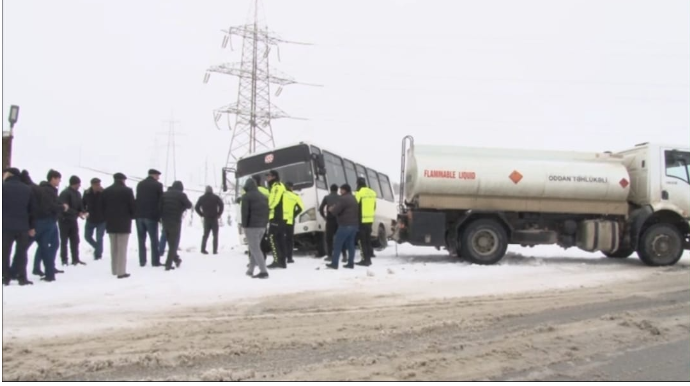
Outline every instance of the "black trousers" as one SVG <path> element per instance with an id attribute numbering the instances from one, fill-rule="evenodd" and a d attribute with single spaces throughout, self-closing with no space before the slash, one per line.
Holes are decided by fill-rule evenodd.
<path id="1" fill-rule="evenodd" d="M 68 264 L 68 254 L 67 243 L 69 240 L 69 245 L 72 258 L 72 263 L 80 262 L 79 255 L 79 244 L 80 240 L 78 223 L 76 219 L 72 220 L 59 220 L 60 242 L 60 253 L 62 264 Z"/>
<path id="2" fill-rule="evenodd" d="M 218 218 L 208 218 L 204 217 L 204 231 L 202 239 L 202 245 L 201 247 L 202 251 L 206 251 L 206 247 L 209 236 L 212 231 L 213 239 L 213 252 L 216 253 L 218 252 L 218 235 L 219 229 Z"/>
<path id="3" fill-rule="evenodd" d="M 336 217 L 327 217 L 326 226 L 326 230 L 327 256 L 331 259 L 334 251 L 334 238 L 336 233 L 338 229 L 338 225 Z M 342 253 L 343 257 L 347 256 L 346 248 L 343 248 Z"/>
<path id="4" fill-rule="evenodd" d="M 167 239 L 168 247 L 168 253 L 166 263 L 165 262 L 166 267 L 171 267 L 173 263 L 179 259 L 177 254 L 180 241 L 181 237 L 181 223 L 165 223 L 164 221 L 163 225 L 164 231 Z"/>
<path id="5" fill-rule="evenodd" d="M 333 249 L 334 236 L 338 228 L 337 219 L 329 216 L 326 222 L 326 232 L 327 256 L 332 259 Z"/>
<path id="6" fill-rule="evenodd" d="M 286 247 L 286 225 L 284 221 L 280 220 L 275 221 L 271 220 L 269 224 L 269 238 L 274 258 L 273 263 L 286 266 L 287 262 Z"/>
<path id="7" fill-rule="evenodd" d="M 27 252 L 29 241 L 28 231 L 19 232 L 3 231 L 2 248 L 2 262 L 3 260 L 2 274 L 3 280 L 9 280 L 13 273 L 20 280 L 26 280 L 27 274 L 26 270 L 28 261 Z M 14 256 L 14 262 L 10 263 L 10 257 L 12 250 L 12 246 L 16 241 L 16 252 Z"/>
<path id="8" fill-rule="evenodd" d="M 288 225 L 286 223 L 286 238 L 285 236 L 286 244 L 286 254 L 287 260 L 292 260 L 293 256 L 294 246 L 294 230 L 295 228 L 294 224 Z"/>
<path id="9" fill-rule="evenodd" d="M 373 254 L 373 248 L 371 242 L 372 223 L 366 224 L 360 224 L 359 229 L 359 241 L 362 257 L 364 261 L 370 261 Z"/>

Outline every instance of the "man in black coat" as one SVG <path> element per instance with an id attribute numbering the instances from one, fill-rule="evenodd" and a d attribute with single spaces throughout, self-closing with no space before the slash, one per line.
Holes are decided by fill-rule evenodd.
<path id="1" fill-rule="evenodd" d="M 34 196 L 36 205 L 35 209 L 37 209 L 39 196 L 38 187 L 32 180 L 27 170 L 22 170 L 19 178 L 21 182 L 30 187 Z M 21 272 L 20 262 L 22 260 L 18 254 L 19 250 L 15 247 L 15 253 L 14 257 L 12 261 L 11 272 L 12 279 L 15 280 L 19 278 L 19 272 Z M 31 244 L 35 241 L 33 236 L 29 236 L 27 248 L 27 254 Z M 28 263 L 28 254 L 27 256 L 27 265 Z M 40 276 L 43 276 L 42 271 Z M 40 265 L 40 259 L 39 262 Z"/>
<path id="2" fill-rule="evenodd" d="M 61 174 L 57 171 L 51 169 L 47 175 L 47 180 L 40 183 L 37 190 L 38 194 L 38 206 L 36 214 L 36 231 L 35 240 L 37 244 L 37 248 L 35 256 L 33 272 L 34 275 L 44 276 L 41 280 L 48 282 L 56 281 L 55 274 L 64 272 L 55 268 L 55 261 L 60 243 L 57 221 L 59 216 L 68 208 L 67 204 L 60 203 L 58 196 L 58 187 L 61 181 Z M 40 270 L 40 264 L 42 261 L 45 269 L 45 275 Z"/>
<path id="3" fill-rule="evenodd" d="M 17 254 L 14 258 L 19 260 L 15 264 L 18 281 L 21 286 L 34 284 L 27 279 L 26 267 L 27 263 L 27 250 L 29 237 L 35 235 L 35 214 L 36 200 L 31 188 L 21 182 L 19 169 L 9 168 L 4 173 L 6 177 L 3 182 L 2 241 L 2 258 L 3 262 L 2 275 L 3 285 L 9 285 L 11 280 L 11 271 L 10 258 L 13 245 L 16 241 Z"/>
<path id="4" fill-rule="evenodd" d="M 80 239 L 78 225 L 78 218 L 84 218 L 85 216 L 81 194 L 79 190 L 81 183 L 79 176 L 71 176 L 69 180 L 69 186 L 63 190 L 59 197 L 61 202 L 67 204 L 68 208 L 63 214 L 59 222 L 61 245 L 60 253 L 63 266 L 68 264 L 68 255 L 67 242 L 69 241 L 72 258 L 72 265 L 86 265 L 79 258 L 79 245 Z"/>
<path id="5" fill-rule="evenodd" d="M 184 187 L 181 181 L 175 181 L 171 187 L 164 193 L 159 205 L 163 226 L 168 243 L 168 254 L 165 266 L 166 272 L 173 269 L 173 261 L 178 268 L 182 261 L 177 254 L 178 247 L 180 242 L 182 217 L 184 211 L 191 209 L 193 205 L 183 191 Z"/>
<path id="6" fill-rule="evenodd" d="M 136 193 L 136 219 L 137 233 L 139 245 L 139 258 L 141 267 L 145 266 L 147 262 L 146 241 L 147 233 L 150 241 L 152 266 L 157 267 L 161 266 L 159 251 L 158 225 L 160 218 L 159 203 L 163 194 L 163 186 L 159 181 L 161 173 L 153 168 L 148 171 L 148 177 L 137 184 Z"/>
<path id="7" fill-rule="evenodd" d="M 117 172 L 114 176 L 114 183 L 103 191 L 103 209 L 106 227 L 109 236 L 111 252 L 111 273 L 119 279 L 126 278 L 130 276 L 126 271 L 128 241 L 131 231 L 132 221 L 135 217 L 135 200 L 133 190 L 125 185 L 126 175 Z"/>
<path id="8" fill-rule="evenodd" d="M 195 206 L 195 210 L 200 217 L 203 218 L 204 232 L 202 239 L 201 252 L 203 254 L 208 254 L 206 247 L 208 238 L 211 231 L 213 232 L 213 253 L 214 255 L 218 253 L 218 241 L 219 221 L 224 209 L 224 204 L 221 198 L 213 193 L 212 187 L 207 186 L 204 195 L 199 198 Z"/>
<path id="9" fill-rule="evenodd" d="M 102 257 L 103 251 L 103 239 L 105 231 L 105 219 L 103 211 L 102 197 L 103 193 L 103 188 L 101 184 L 101 180 L 94 177 L 91 181 L 91 187 L 86 190 L 83 196 L 83 207 L 87 214 L 85 228 L 85 239 L 94 249 L 94 259 L 99 261 Z M 96 239 L 93 238 L 94 232 L 96 233 Z"/>

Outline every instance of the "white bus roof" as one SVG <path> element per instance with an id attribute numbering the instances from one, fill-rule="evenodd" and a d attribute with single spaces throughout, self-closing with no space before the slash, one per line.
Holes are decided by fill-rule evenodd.
<path id="1" fill-rule="evenodd" d="M 341 155 L 341 153 L 332 151 L 323 147 L 318 144 L 312 142 L 304 141 L 299 142 L 288 145 L 277 147 L 273 149 L 261 152 L 250 154 L 239 159 L 238 162 L 246 158 L 267 154 L 276 151 L 297 146 L 302 145 L 314 146 L 318 148 L 322 151 L 326 151 L 333 154 L 345 159 L 351 161 L 356 164 L 363 166 L 368 169 L 370 169 L 380 174 L 382 174 L 388 177 L 388 174 L 379 171 L 379 169 L 374 169 L 369 167 L 365 164 L 357 161 L 349 157 Z"/>

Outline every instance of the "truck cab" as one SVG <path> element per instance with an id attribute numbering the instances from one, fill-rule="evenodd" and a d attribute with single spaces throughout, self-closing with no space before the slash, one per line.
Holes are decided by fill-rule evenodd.
<path id="1" fill-rule="evenodd" d="M 683 249 L 690 249 L 690 149 L 684 149 L 669 145 L 649 143 L 642 143 L 631 149 L 617 153 L 624 157 L 624 163 L 630 175 L 630 192 L 628 200 L 632 207 L 630 224 L 632 229 L 631 246 L 626 250 L 637 250 L 643 261 L 648 253 L 644 251 L 645 235 L 653 225 L 658 227 L 669 226 L 679 232 Z M 668 243 L 676 236 L 669 234 L 657 236 L 645 242 L 658 245 L 649 245 L 660 254 L 662 249 L 668 248 Z"/>

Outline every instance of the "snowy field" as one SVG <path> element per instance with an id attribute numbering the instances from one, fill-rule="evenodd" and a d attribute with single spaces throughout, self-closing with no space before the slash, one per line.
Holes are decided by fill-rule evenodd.
<path id="1" fill-rule="evenodd" d="M 257 280 L 245 276 L 247 257 L 238 245 L 236 228 L 225 226 L 220 229 L 221 246 L 219 255 L 201 255 L 200 250 L 201 228 L 197 217 L 192 224 L 187 220 L 183 229 L 180 255 L 183 261 L 180 269 L 168 272 L 149 266 L 139 267 L 136 234 L 131 234 L 129 244 L 128 271 L 132 276 L 121 281 L 111 276 L 107 241 L 103 260 L 94 262 L 91 248 L 81 239 L 82 260 L 89 265 L 62 267 L 66 271 L 53 283 L 45 283 L 30 275 L 33 286 L 19 287 L 14 281 L 10 287 L 3 287 L 3 339 L 61 336 L 133 326 L 146 321 L 147 316 L 163 312 L 211 306 L 250 304 L 274 295 L 309 292 L 361 293 L 366 296 L 393 295 L 401 302 L 421 299 L 501 294 L 594 286 L 614 281 L 638 278 L 657 268 L 646 267 L 635 257 L 626 260 L 606 259 L 600 254 L 590 254 L 573 249 L 566 251 L 556 247 L 512 248 L 509 255 L 497 266 L 477 266 L 458 261 L 435 249 L 399 245 L 397 250 L 392 242 L 385 251 L 378 252 L 370 268 L 325 270 L 323 259 L 298 255 L 288 269 L 270 271 L 270 280 Z M 678 264 L 690 266 L 690 259 L 687 253 Z M 34 250 L 34 245 L 30 251 L 29 274 Z"/>

